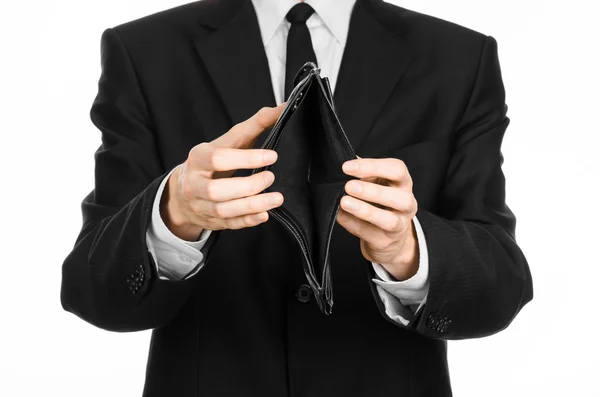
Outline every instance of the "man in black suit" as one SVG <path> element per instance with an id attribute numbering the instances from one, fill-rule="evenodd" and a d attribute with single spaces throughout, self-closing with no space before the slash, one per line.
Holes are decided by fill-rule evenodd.
<path id="1" fill-rule="evenodd" d="M 533 295 L 529 267 L 515 240 L 515 217 L 505 203 L 501 142 L 509 122 L 495 39 L 460 26 L 376 0 L 319 1 L 203 0 L 108 29 L 102 36 L 102 74 L 90 117 L 102 133 L 102 144 L 96 153 L 96 187 L 82 202 L 84 222 L 76 244 L 63 264 L 62 306 L 95 326 L 114 331 L 153 330 L 144 396 L 451 396 L 445 340 L 481 337 L 504 330 Z M 279 192 L 260 193 L 274 181 L 270 170 L 251 175 L 249 170 L 278 161 L 276 152 L 257 149 L 282 110 L 281 102 L 289 93 L 291 71 L 298 53 L 312 55 L 334 86 L 334 98 L 342 126 L 360 158 L 344 164 L 343 172 L 361 179 L 347 183 L 330 245 L 336 303 L 331 316 L 322 315 L 306 287 L 299 248 L 278 222 L 268 221 L 268 211 L 286 200 Z"/>

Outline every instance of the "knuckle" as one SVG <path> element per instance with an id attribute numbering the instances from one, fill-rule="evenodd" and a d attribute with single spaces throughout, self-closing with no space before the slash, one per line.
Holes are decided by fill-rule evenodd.
<path id="1" fill-rule="evenodd" d="M 224 154 L 224 153 L 223 149 L 219 148 L 218 148 L 211 150 L 207 155 L 208 159 L 208 163 L 212 169 L 216 169 L 219 166 Z"/>
<path id="2" fill-rule="evenodd" d="M 401 193 L 397 195 L 395 201 L 396 207 L 400 210 L 405 210 L 409 208 L 411 203 L 410 195 L 406 194 L 406 192 L 405 191 L 401 191 Z"/>
<path id="3" fill-rule="evenodd" d="M 381 197 L 383 193 L 383 190 L 381 185 L 373 183 L 370 183 L 358 182 L 362 188 L 362 194 L 366 197 L 370 199 L 375 199 Z"/>
<path id="4" fill-rule="evenodd" d="M 398 200 L 398 204 L 401 210 L 407 210 L 409 207 L 411 203 L 411 202 L 410 198 L 408 194 L 403 194 L 399 196 Z"/>
<path id="5" fill-rule="evenodd" d="M 208 200 L 215 201 L 219 200 L 219 189 L 218 182 L 215 180 L 209 180 L 205 185 L 206 196 Z"/>
<path id="6" fill-rule="evenodd" d="M 268 116 L 269 108 L 267 107 L 263 107 L 255 114 L 254 119 L 256 123 L 256 124 L 262 128 L 266 128 L 268 124 Z"/>
<path id="7" fill-rule="evenodd" d="M 223 203 L 213 203 L 212 208 L 212 212 L 215 217 L 220 218 L 225 218 L 226 216 L 226 209 Z"/>
<path id="8" fill-rule="evenodd" d="M 254 225 L 253 216 L 249 214 L 248 214 L 242 217 L 242 226 L 245 227 L 249 227 Z"/>
<path id="9" fill-rule="evenodd" d="M 215 205 L 216 203 L 209 201 L 204 201 L 204 205 L 202 207 L 198 206 L 198 215 L 201 216 L 213 218 L 217 218 L 217 217 L 215 213 Z"/>
<path id="10" fill-rule="evenodd" d="M 375 207 L 371 204 L 364 205 L 360 204 L 359 204 L 357 212 L 360 213 L 366 217 L 371 218 L 375 215 Z"/>
<path id="11" fill-rule="evenodd" d="M 258 201 L 255 197 L 252 197 L 246 200 L 246 212 L 249 213 L 253 213 L 258 211 L 260 207 L 260 203 Z"/>
<path id="12" fill-rule="evenodd" d="M 375 250 L 380 251 L 385 250 L 389 245 L 386 239 L 380 238 L 371 244 Z"/>
<path id="13" fill-rule="evenodd" d="M 241 217 L 230 218 L 224 221 L 225 224 L 228 229 L 235 230 L 240 229 L 244 227 L 244 223 L 243 216 L 239 216 Z"/>
<path id="14" fill-rule="evenodd" d="M 248 150 L 244 152 L 245 160 L 245 162 L 249 165 L 256 167 L 263 164 L 264 159 L 263 154 L 263 150 Z"/>
<path id="15" fill-rule="evenodd" d="M 199 144 L 198 144 L 191 148 L 188 154 L 188 159 L 190 158 L 194 158 L 204 152 L 211 147 L 209 143 L 207 142 L 203 142 Z"/>
<path id="16" fill-rule="evenodd" d="M 191 201 L 194 197 L 194 192 L 193 185 L 190 183 L 189 178 L 184 178 L 181 185 L 181 193 L 183 196 L 187 201 Z"/>
<path id="17" fill-rule="evenodd" d="M 222 228 L 235 230 L 236 229 L 238 228 L 238 222 L 236 222 L 237 218 L 229 218 L 227 219 L 220 219 L 219 222 L 222 226 Z"/>
<path id="18" fill-rule="evenodd" d="M 235 230 L 240 228 L 240 224 L 236 217 L 233 219 L 228 219 L 223 222 L 224 226 L 226 229 Z"/>
<path id="19" fill-rule="evenodd" d="M 395 215 L 390 219 L 388 227 L 389 228 L 387 229 L 391 231 L 396 230 L 401 227 L 401 221 L 399 217 Z"/>
<path id="20" fill-rule="evenodd" d="M 412 192 L 408 192 L 408 193 L 406 196 L 406 208 L 410 211 L 414 210 L 416 206 L 416 200 L 414 195 Z"/>
<path id="21" fill-rule="evenodd" d="M 204 229 L 217 230 L 221 227 L 215 222 L 211 219 L 209 218 L 207 219 L 203 219 L 201 220 L 203 221 L 199 222 L 199 226 L 202 226 Z"/>
<path id="22" fill-rule="evenodd" d="M 395 177 L 399 179 L 403 178 L 406 174 L 407 172 L 407 168 L 405 164 L 402 160 L 398 159 L 396 161 L 396 166 L 394 167 L 395 173 Z"/>
<path id="23" fill-rule="evenodd" d="M 212 220 L 214 221 L 206 221 L 205 223 L 205 227 L 206 229 L 215 230 L 221 230 L 228 227 L 227 226 L 226 223 L 221 221 L 221 222 Z"/>
<path id="24" fill-rule="evenodd" d="M 191 213 L 194 217 L 198 219 L 202 219 L 205 215 L 202 207 L 199 202 L 195 201 L 191 201 L 193 202 L 189 202 L 188 206 Z"/>
<path id="25" fill-rule="evenodd" d="M 394 239 L 390 238 L 391 237 L 387 237 L 383 239 L 382 243 L 383 247 L 382 249 L 385 250 L 389 249 L 395 242 Z"/>
<path id="26" fill-rule="evenodd" d="M 197 154 L 199 150 L 199 146 L 203 144 L 199 144 L 199 145 L 194 146 L 189 150 L 188 155 L 188 160 L 197 156 Z"/>
<path id="27" fill-rule="evenodd" d="M 412 177 L 408 171 L 408 167 L 406 170 L 406 181 L 408 185 L 408 188 L 412 191 L 413 186 L 413 182 Z"/>
<path id="28" fill-rule="evenodd" d="M 256 212 L 265 210 L 269 208 L 274 207 L 274 205 L 273 201 L 275 196 L 271 195 L 264 195 L 264 196 L 255 210 Z"/>

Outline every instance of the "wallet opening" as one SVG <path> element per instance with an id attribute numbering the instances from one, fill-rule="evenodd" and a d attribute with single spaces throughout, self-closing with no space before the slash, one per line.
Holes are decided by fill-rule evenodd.
<path id="1" fill-rule="evenodd" d="M 314 63 L 306 63 L 296 76 L 297 82 L 282 113 L 261 148 L 276 150 L 279 154 L 279 160 L 272 165 L 253 170 L 252 173 L 270 170 L 275 174 L 275 182 L 264 191 L 280 191 L 284 196 L 284 203 L 279 207 L 269 211 L 278 222 L 294 237 L 303 253 L 303 270 L 321 311 L 326 314 L 331 314 L 333 305 L 333 289 L 332 284 L 329 247 L 341 199 L 345 193 L 344 186 L 347 181 L 354 178 L 343 173 L 342 165 L 345 161 L 357 158 L 343 130 L 334 108 L 332 95 L 328 80 L 320 77 L 319 70 Z"/>

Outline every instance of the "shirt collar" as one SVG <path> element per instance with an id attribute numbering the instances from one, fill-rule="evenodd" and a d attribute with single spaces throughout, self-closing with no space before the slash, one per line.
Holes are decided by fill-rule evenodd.
<path id="1" fill-rule="evenodd" d="M 345 46 L 349 28 L 349 24 L 352 10 L 356 0 L 305 0 L 315 11 L 340 44 Z M 261 29 L 261 33 L 264 46 L 268 43 L 281 23 L 285 21 L 285 16 L 292 7 L 300 1 L 297 0 L 251 0 L 255 8 Z"/>

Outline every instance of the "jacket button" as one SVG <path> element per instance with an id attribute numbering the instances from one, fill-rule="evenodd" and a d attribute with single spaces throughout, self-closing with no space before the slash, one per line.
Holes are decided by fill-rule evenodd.
<path id="1" fill-rule="evenodd" d="M 296 294 L 297 299 L 302 303 L 306 303 L 310 301 L 312 296 L 312 292 L 311 288 L 307 285 L 301 285 Z"/>

